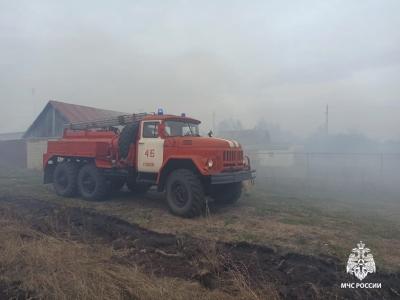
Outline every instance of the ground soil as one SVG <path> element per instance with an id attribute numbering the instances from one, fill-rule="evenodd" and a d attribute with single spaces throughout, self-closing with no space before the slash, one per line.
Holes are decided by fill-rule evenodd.
<path id="1" fill-rule="evenodd" d="M 276 287 L 280 297 L 287 299 L 393 299 L 400 295 L 400 273 L 386 273 L 380 272 L 368 276 L 365 282 L 382 282 L 382 289 L 340 289 L 340 282 L 355 282 L 356 278 L 345 275 L 343 263 L 333 256 L 310 256 L 297 254 L 245 242 L 220 242 L 197 238 L 186 235 L 163 234 L 148 230 L 126 221 L 85 208 L 67 207 L 60 204 L 46 202 L 34 197 L 0 197 L 0 210 L 6 210 L 17 218 L 29 223 L 32 228 L 46 234 L 60 236 L 86 243 L 110 243 L 119 254 L 115 256 L 116 263 L 137 265 L 145 272 L 161 277 L 175 277 L 191 281 L 197 281 L 209 289 L 223 289 L 234 295 L 235 291 L 231 289 L 233 280 L 241 279 L 252 289 L 264 288 L 267 283 Z M 0 298 L 19 298 L 24 297 L 18 289 L 18 283 L 8 287 L 0 281 Z"/>
<path id="2" fill-rule="evenodd" d="M 0 280 L 0 299 L 34 299 L 33 293 L 24 291 L 24 290 L 20 288 L 20 282 L 14 282 L 10 283 Z"/>

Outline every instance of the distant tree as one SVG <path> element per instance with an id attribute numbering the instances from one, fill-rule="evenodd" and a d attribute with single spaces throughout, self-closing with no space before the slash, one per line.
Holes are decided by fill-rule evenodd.
<path id="1" fill-rule="evenodd" d="M 257 122 L 255 126 L 255 129 L 258 130 L 267 130 L 270 126 L 270 124 L 266 121 L 264 117 L 262 118 L 260 118 Z"/>
<path id="2" fill-rule="evenodd" d="M 230 119 L 221 120 L 223 121 L 219 122 L 217 126 L 218 132 L 228 131 L 237 130 L 242 130 L 243 128 L 241 121 L 237 119 L 229 118 Z"/>
<path id="3" fill-rule="evenodd" d="M 292 132 L 284 130 L 282 130 L 279 124 L 269 122 L 263 117 L 258 120 L 254 128 L 256 130 L 263 131 L 267 131 L 267 139 L 274 144 L 295 144 L 299 142 L 299 138 L 296 137 Z"/>
<path id="4" fill-rule="evenodd" d="M 360 153 L 365 152 L 380 152 L 380 142 L 369 138 L 364 135 L 360 133 L 351 133 L 333 134 L 327 135 L 323 130 L 319 130 L 312 135 L 306 140 L 305 147 L 307 151 L 322 152 L 344 152 L 348 153 L 352 152 L 356 152 Z"/>
<path id="5" fill-rule="evenodd" d="M 400 140 L 389 140 L 384 142 L 383 142 L 381 146 L 381 152 L 384 153 L 400 153 Z"/>

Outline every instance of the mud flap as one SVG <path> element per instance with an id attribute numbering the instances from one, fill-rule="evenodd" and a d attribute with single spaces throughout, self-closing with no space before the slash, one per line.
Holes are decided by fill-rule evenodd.
<path id="1" fill-rule="evenodd" d="M 45 184 L 52 183 L 53 181 L 53 176 L 56 165 L 54 164 L 50 165 L 47 165 L 44 171 L 43 183 Z"/>

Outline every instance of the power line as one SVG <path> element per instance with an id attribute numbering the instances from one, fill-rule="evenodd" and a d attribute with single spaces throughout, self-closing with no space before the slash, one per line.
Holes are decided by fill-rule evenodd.
<path id="1" fill-rule="evenodd" d="M 329 133 L 329 106 L 327 103 L 326 107 L 325 116 L 325 129 L 327 136 Z"/>

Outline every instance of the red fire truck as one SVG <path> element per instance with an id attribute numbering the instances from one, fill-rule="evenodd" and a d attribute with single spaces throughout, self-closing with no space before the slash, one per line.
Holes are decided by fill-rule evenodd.
<path id="1" fill-rule="evenodd" d="M 171 212 L 179 216 L 192 217 L 199 215 L 204 211 L 207 196 L 221 203 L 233 203 L 240 198 L 242 190 L 242 182 L 255 179 L 255 171 L 251 169 L 249 158 L 244 155 L 240 144 L 236 141 L 208 136 L 203 138 L 199 133 L 200 121 L 181 115 L 164 115 L 161 110 L 157 113 L 124 115 L 116 118 L 91 122 L 70 124 L 66 127 L 62 138 L 56 141 L 48 141 L 48 151 L 44 155 L 43 165 L 44 169 L 44 183 L 53 183 L 56 193 L 61 196 L 68 197 L 79 195 L 86 199 L 93 200 L 105 199 L 114 191 L 121 189 L 125 184 L 133 192 L 144 193 L 152 186 L 156 186 L 158 191 L 165 191 L 167 201 Z"/>

